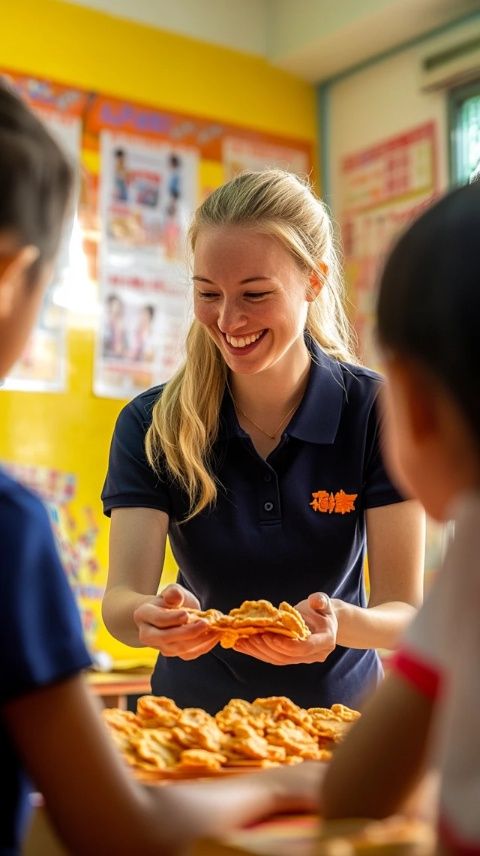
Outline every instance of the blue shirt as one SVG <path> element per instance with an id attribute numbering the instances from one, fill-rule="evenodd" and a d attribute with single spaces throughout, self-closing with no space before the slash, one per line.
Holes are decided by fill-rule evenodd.
<path id="1" fill-rule="evenodd" d="M 38 498 L 0 471 L 0 597 L 1 611 L 0 634 L 0 707 L 26 694 L 69 677 L 90 665 L 90 658 L 84 643 L 81 623 L 76 604 L 58 555 L 47 512 Z M 1 856 L 18 853 L 29 810 L 29 784 L 21 759 L 0 716 L 0 851 Z M 52 717 L 60 713 L 52 710 Z M 33 715 L 32 728 L 36 725 Z"/>
<path id="2" fill-rule="evenodd" d="M 365 553 L 365 509 L 397 502 L 402 499 L 386 475 L 381 455 L 376 400 L 381 378 L 368 369 L 337 362 L 312 345 L 313 357 L 306 394 L 274 451 L 264 460 L 256 451 L 248 435 L 240 427 L 228 391 L 222 400 L 218 438 L 213 448 L 213 468 L 220 484 L 216 505 L 183 524 L 189 501 L 179 485 L 167 477 L 160 479 L 149 466 L 144 453 L 144 439 L 161 386 L 143 393 L 126 406 L 118 418 L 111 447 L 109 469 L 102 496 L 106 513 L 117 507 L 146 507 L 164 510 L 169 516 L 169 538 L 179 569 L 178 582 L 198 596 L 202 609 L 215 608 L 227 612 L 247 599 L 266 598 L 276 605 L 283 599 L 294 605 L 316 590 L 359 606 L 366 606 L 363 572 Z M 376 651 L 336 647 L 324 663 L 275 666 L 218 646 L 210 653 L 189 662 L 159 656 L 152 682 L 153 692 L 171 697 L 181 706 L 201 706 L 213 713 L 235 696 L 251 700 L 258 696 L 285 695 L 304 707 L 327 706 L 337 702 L 353 705 L 361 693 L 381 677 L 381 666 Z"/>

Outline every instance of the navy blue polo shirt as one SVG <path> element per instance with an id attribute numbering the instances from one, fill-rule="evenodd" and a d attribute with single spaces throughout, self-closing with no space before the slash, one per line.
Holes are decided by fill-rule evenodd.
<path id="1" fill-rule="evenodd" d="M 39 499 L 0 470 L 0 600 L 2 612 L 0 627 L 0 708 L 8 702 L 74 675 L 92 663 L 85 645 L 79 612 L 58 554 L 47 513 Z M 20 853 L 20 844 L 28 818 L 30 786 L 22 760 L 0 716 L 0 785 L 2 796 L 0 803 L 0 854 Z"/>
<path id="2" fill-rule="evenodd" d="M 365 548 L 365 509 L 402 501 L 385 472 L 379 442 L 379 423 L 376 400 L 381 378 L 366 368 L 338 363 L 312 344 L 313 358 L 305 396 L 274 451 L 264 461 L 238 422 L 230 395 L 226 390 L 221 407 L 219 434 L 213 449 L 213 469 L 220 483 L 216 505 L 182 524 L 189 505 L 185 492 L 173 480 L 155 475 L 145 458 L 144 439 L 161 386 L 143 393 L 126 406 L 118 418 L 111 447 L 109 468 L 102 496 L 106 515 L 118 507 L 146 507 L 160 509 L 170 515 L 169 534 L 172 550 L 179 567 L 178 582 L 198 596 L 202 609 L 215 608 L 227 612 L 247 599 L 267 599 L 276 605 L 282 600 L 295 604 L 317 590 L 359 606 L 366 606 L 363 572 Z M 302 706 L 328 706 L 337 702 L 353 705 L 366 689 L 379 680 L 382 671 L 376 651 L 336 647 L 324 663 L 276 666 L 216 645 L 211 653 L 191 661 L 159 656 L 152 681 L 153 693 L 170 696 L 181 706 L 200 706 L 214 713 L 234 696 L 251 700 L 259 696 L 286 695 Z"/>

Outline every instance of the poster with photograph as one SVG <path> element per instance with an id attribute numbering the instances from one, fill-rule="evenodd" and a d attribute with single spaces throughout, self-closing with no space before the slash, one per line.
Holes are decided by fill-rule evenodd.
<path id="1" fill-rule="evenodd" d="M 358 336 L 362 360 L 373 369 L 378 363 L 373 334 L 377 276 L 391 242 L 405 225 L 432 202 L 438 190 L 436 175 L 436 132 L 434 123 L 430 122 L 386 140 L 370 148 L 348 155 L 342 162 L 340 180 L 340 218 L 346 277 L 352 304 L 354 308 L 353 321 Z"/>
<path id="2" fill-rule="evenodd" d="M 101 136 L 101 168 L 100 209 L 102 240 L 102 252 L 104 256 L 120 255 L 136 263 L 141 259 L 151 259 L 156 263 L 161 260 L 167 263 L 182 261 L 184 257 L 186 233 L 192 211 L 196 208 L 198 189 L 198 156 L 196 152 L 110 133 L 105 131 Z"/>
<path id="3" fill-rule="evenodd" d="M 191 216 L 197 203 L 198 185 L 198 157 L 196 152 L 104 131 L 101 137 L 100 218 L 100 312 L 96 346 L 94 392 L 100 396 L 126 398 L 171 377 L 179 363 L 188 313 L 188 281 L 186 265 L 186 235 Z"/>
<path id="4" fill-rule="evenodd" d="M 101 286 L 101 303 L 99 332 L 97 343 L 94 392 L 101 396 L 125 398 L 131 397 L 144 389 L 167 380 L 179 365 L 188 318 L 186 271 L 165 267 L 156 273 L 145 268 L 137 273 L 124 273 L 110 269 L 104 273 Z"/>
<path id="5" fill-rule="evenodd" d="M 225 180 L 229 180 L 245 170 L 260 170 L 272 167 L 281 168 L 293 172 L 303 178 L 309 175 L 310 169 L 310 160 L 306 152 L 295 148 L 246 139 L 231 137 L 226 137 L 223 143 L 222 150 L 222 156 L 225 172 Z"/>
<path id="6" fill-rule="evenodd" d="M 41 311 L 33 331 L 21 356 L 6 379 L 4 387 L 11 390 L 59 392 L 65 389 L 66 381 L 66 344 L 67 310 L 55 302 L 56 291 L 68 281 L 70 262 L 70 230 L 66 229 L 65 237 L 61 245 L 53 276 L 44 297 Z M 38 110 L 51 133 L 68 154 L 76 166 L 79 162 L 80 156 L 81 123 L 78 117 Z"/>

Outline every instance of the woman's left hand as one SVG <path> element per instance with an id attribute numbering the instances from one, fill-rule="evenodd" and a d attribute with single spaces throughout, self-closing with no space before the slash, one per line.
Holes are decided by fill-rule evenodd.
<path id="1" fill-rule="evenodd" d="M 287 665 L 305 663 L 323 662 L 334 649 L 336 645 L 338 623 L 333 604 L 329 597 L 322 593 L 313 593 L 306 599 L 295 605 L 297 610 L 301 613 L 311 632 L 309 638 L 302 641 L 296 640 L 277 634 L 267 632 L 238 640 L 234 647 L 235 650 L 274 665 Z"/>

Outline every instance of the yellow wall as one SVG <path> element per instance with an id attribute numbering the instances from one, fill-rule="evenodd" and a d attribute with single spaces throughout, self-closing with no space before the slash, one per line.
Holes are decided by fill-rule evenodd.
<path id="1" fill-rule="evenodd" d="M 2 37 L 0 41 L 0 68 L 40 75 L 57 81 L 147 104 L 315 142 L 315 100 L 313 87 L 271 67 L 261 59 L 106 16 L 91 10 L 53 0 L 15 0 L 2 8 Z M 1 393 L 0 458 L 7 461 L 54 468 L 76 474 L 77 490 L 72 506 L 73 515 L 81 526 L 85 507 L 91 507 L 100 526 L 97 554 L 104 582 L 107 564 L 108 523 L 102 515 L 99 497 L 106 469 L 109 443 L 115 419 L 123 401 L 95 398 L 92 393 L 94 333 L 77 327 L 71 317 L 68 347 L 68 384 L 66 393 L 52 394 L 5 392 Z M 131 650 L 114 643 L 103 627 L 97 639 L 97 646 L 118 656 L 132 654 Z M 204 164 L 211 185 L 221 179 L 221 171 L 213 164 Z M 174 565 L 169 557 L 170 575 Z"/>
<path id="2" fill-rule="evenodd" d="M 64 82 L 170 109 L 245 125 L 268 131 L 311 140 L 315 138 L 315 112 L 313 87 L 271 66 L 264 60 L 104 15 L 88 9 L 53 0 L 15 0 L 2 8 L 2 37 L 0 43 L 0 64 L 13 69 L 39 74 Z"/>

